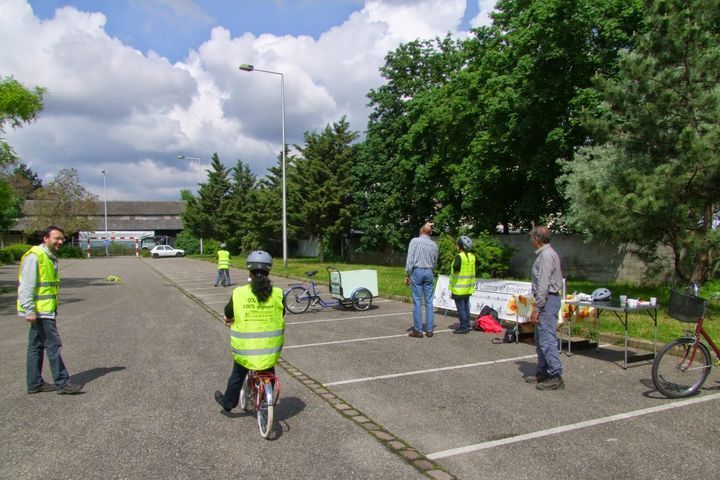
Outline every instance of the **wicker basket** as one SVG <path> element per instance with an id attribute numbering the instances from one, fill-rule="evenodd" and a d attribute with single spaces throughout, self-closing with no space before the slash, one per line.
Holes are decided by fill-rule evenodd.
<path id="1" fill-rule="evenodd" d="M 668 314 L 679 321 L 689 323 L 696 323 L 704 316 L 707 300 L 700 297 L 685 294 L 675 290 L 671 290 L 670 295 L 670 299 L 668 309 Z"/>

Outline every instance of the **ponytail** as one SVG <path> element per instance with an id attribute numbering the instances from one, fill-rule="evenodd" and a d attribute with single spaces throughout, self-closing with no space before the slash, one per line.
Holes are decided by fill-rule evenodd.
<path id="1" fill-rule="evenodd" d="M 273 287 L 267 272 L 260 270 L 251 270 L 251 291 L 257 298 L 260 303 L 264 303 L 271 295 Z"/>

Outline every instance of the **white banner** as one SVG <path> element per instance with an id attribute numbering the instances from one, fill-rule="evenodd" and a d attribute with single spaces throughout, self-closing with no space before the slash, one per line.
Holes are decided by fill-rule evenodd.
<path id="1" fill-rule="evenodd" d="M 499 318 L 522 323 L 526 321 L 525 315 L 530 315 L 530 304 L 532 299 L 530 282 L 490 279 L 477 279 L 476 288 L 470 299 L 470 308 L 471 314 L 478 315 L 483 306 L 487 305 L 497 311 Z M 449 275 L 440 275 L 435 286 L 434 301 L 434 307 L 448 310 L 457 311 L 449 289 Z"/>

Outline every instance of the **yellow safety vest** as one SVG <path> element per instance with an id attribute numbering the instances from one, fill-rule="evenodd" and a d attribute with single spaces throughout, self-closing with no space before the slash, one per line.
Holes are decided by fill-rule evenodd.
<path id="1" fill-rule="evenodd" d="M 218 270 L 225 269 L 229 269 L 230 265 L 230 255 L 229 251 L 223 250 L 218 250 L 217 254 L 218 260 Z"/>
<path id="2" fill-rule="evenodd" d="M 458 295 L 472 295 L 475 290 L 476 281 L 475 270 L 475 258 L 474 254 L 467 252 L 462 252 L 458 254 L 461 260 L 461 266 L 459 271 L 456 275 L 451 265 L 450 279 L 449 283 L 451 293 Z"/>
<path id="3" fill-rule="evenodd" d="M 22 279 L 22 264 L 26 256 L 33 254 L 37 257 L 38 265 L 37 273 L 38 275 L 34 293 L 34 297 L 35 313 L 40 315 L 55 313 L 57 309 L 59 286 L 59 274 L 56 270 L 53 262 L 43 247 L 39 246 L 34 246 L 22 256 L 18 276 L 19 283 Z M 19 313 L 25 313 L 25 309 L 20 305 L 19 298 L 16 306 Z"/>
<path id="4" fill-rule="evenodd" d="M 284 342 L 283 294 L 281 288 L 273 288 L 271 296 L 264 303 L 260 303 L 257 298 L 252 292 L 250 284 L 234 289 L 232 296 L 234 312 L 234 321 L 231 327 L 231 347 L 234 361 L 248 369 L 255 370 L 264 370 L 275 366 L 279 360 Z"/>

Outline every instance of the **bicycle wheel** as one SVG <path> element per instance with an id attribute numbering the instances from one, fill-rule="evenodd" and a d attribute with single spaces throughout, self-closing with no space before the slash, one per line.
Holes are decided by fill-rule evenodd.
<path id="1" fill-rule="evenodd" d="M 294 314 L 299 314 L 305 312 L 309 307 L 311 301 L 311 297 L 308 289 L 300 286 L 296 286 L 287 290 L 283 298 L 283 304 L 288 311 Z"/>
<path id="2" fill-rule="evenodd" d="M 249 385 L 248 384 L 248 379 L 249 373 L 245 379 L 241 388 L 240 394 L 239 405 L 241 409 L 248 412 L 252 410 L 252 402 Z"/>
<path id="3" fill-rule="evenodd" d="M 681 398 L 690 396 L 696 393 L 708 377 L 711 366 L 711 357 L 708 348 L 702 343 L 698 341 L 696 346 L 694 338 L 680 338 L 665 345 L 658 354 L 652 366 L 652 380 L 657 390 L 668 398 Z"/>
<path id="4" fill-rule="evenodd" d="M 263 380 L 258 383 L 257 393 L 258 397 L 257 402 L 258 406 L 257 411 L 257 417 L 260 434 L 267 439 L 270 435 L 272 431 L 274 418 L 273 393 L 273 387 L 271 383 L 265 383 Z"/>
<path id="5" fill-rule="evenodd" d="M 359 311 L 363 311 L 367 310 L 371 307 L 373 298 L 372 293 L 368 289 L 364 288 L 358 288 L 352 295 L 352 305 L 355 310 Z"/>

